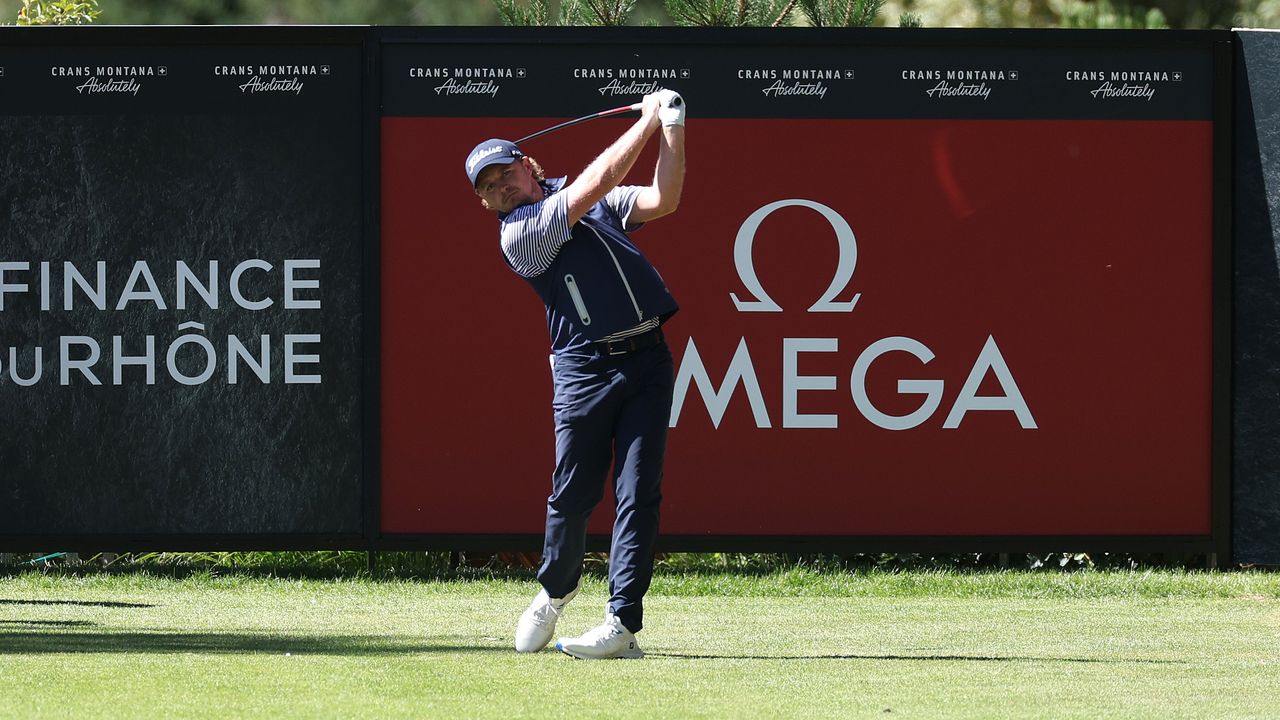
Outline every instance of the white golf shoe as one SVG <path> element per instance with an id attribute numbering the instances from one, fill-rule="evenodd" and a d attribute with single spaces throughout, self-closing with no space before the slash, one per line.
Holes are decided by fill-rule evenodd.
<path id="1" fill-rule="evenodd" d="M 644 657 L 644 652 L 639 646 L 634 634 L 625 627 L 615 615 L 606 612 L 604 623 L 575 638 L 562 638 L 555 643 L 558 650 L 579 659 L 637 659 Z"/>
<path id="2" fill-rule="evenodd" d="M 548 644 L 554 635 L 556 624 L 562 613 L 564 608 L 578 593 L 580 586 L 562 598 L 550 598 L 545 589 L 541 590 L 520 618 L 516 629 L 515 648 L 517 652 L 526 653 L 538 652 Z"/>

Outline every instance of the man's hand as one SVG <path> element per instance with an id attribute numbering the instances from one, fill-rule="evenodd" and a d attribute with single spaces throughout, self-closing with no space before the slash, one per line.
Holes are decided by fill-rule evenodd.
<path id="1" fill-rule="evenodd" d="M 669 89 L 664 89 L 654 94 L 658 97 L 659 107 L 657 113 L 662 127 L 684 126 L 686 107 L 682 97 L 679 93 Z"/>
<path id="2" fill-rule="evenodd" d="M 656 127 L 660 120 L 659 113 L 662 107 L 661 91 L 645 95 L 642 99 L 642 106 L 641 110 L 642 120 L 647 121 L 645 124 L 651 127 Z"/>

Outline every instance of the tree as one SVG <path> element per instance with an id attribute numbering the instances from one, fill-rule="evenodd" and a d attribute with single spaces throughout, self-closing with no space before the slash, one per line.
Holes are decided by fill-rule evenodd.
<path id="1" fill-rule="evenodd" d="M 666 0 L 666 8 L 675 24 L 686 26 L 766 26 L 777 27 L 789 23 L 799 0 Z"/>
<path id="2" fill-rule="evenodd" d="M 636 0 L 576 0 L 570 3 L 570 23 L 576 25 L 613 26 L 621 26 L 626 25 L 629 17 L 635 9 Z"/>
<path id="3" fill-rule="evenodd" d="M 22 6 L 19 10 L 16 22 L 19 26 L 60 25 L 79 25 L 91 23 L 101 14 L 97 0 L 22 0 Z"/>
<path id="4" fill-rule="evenodd" d="M 494 0 L 494 4 L 502 24 L 513 26 L 544 26 L 573 24 L 571 16 L 572 11 L 566 7 L 572 5 L 572 0 L 560 3 L 559 10 L 553 9 L 549 0 Z"/>
<path id="5" fill-rule="evenodd" d="M 790 25 L 802 9 L 808 25 L 819 27 L 868 27 L 876 22 L 886 0 L 661 0 L 669 22 L 682 26 L 714 27 L 777 26 Z M 513 0 L 492 0 L 503 24 L 523 26 L 569 25 L 592 26 L 617 26 L 630 24 L 634 15 L 641 15 L 640 24 L 650 25 L 667 24 L 652 15 L 657 0 Z M 898 22 L 902 27 L 920 27 L 921 19 L 917 14 L 903 11 Z"/>
<path id="6" fill-rule="evenodd" d="M 498 16 L 490 0 L 445 1 L 441 0 L 100 0 L 105 10 L 103 22 L 140 25 L 321 24 L 442 25 L 489 25 L 498 23 Z"/>
<path id="7" fill-rule="evenodd" d="M 873 24 L 887 0 L 800 0 L 801 7 L 810 24 L 816 27 L 868 27 Z"/>

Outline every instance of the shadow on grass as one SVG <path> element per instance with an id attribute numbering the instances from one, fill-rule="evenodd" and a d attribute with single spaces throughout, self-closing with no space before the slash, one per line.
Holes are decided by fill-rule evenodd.
<path id="1" fill-rule="evenodd" d="M 85 601 L 40 599 L 36 600 L 16 599 L 0 599 L 0 605 L 30 605 L 53 606 L 70 606 L 116 608 L 149 608 L 156 606 L 152 604 L 109 601 Z"/>
<path id="2" fill-rule="evenodd" d="M 330 581 L 353 580 L 443 582 L 478 580 L 498 580 L 531 581 L 537 579 L 533 569 L 497 567 L 466 567 L 433 569 L 401 568 L 380 568 L 370 575 L 364 568 L 341 568 L 300 565 L 213 566 L 207 565 L 125 564 L 107 567 L 81 566 L 51 567 L 34 570 L 30 568 L 12 568 L 0 569 L 0 579 L 17 577 L 35 572 L 47 577 L 75 578 L 90 577 L 153 577 L 173 580 L 231 578 Z"/>
<path id="3" fill-rule="evenodd" d="M 323 581 L 370 577 L 367 573 L 358 569 L 335 568 L 304 566 L 272 566 L 230 567 L 206 565 L 170 565 L 154 563 L 139 563 L 102 567 L 86 565 L 74 566 L 53 566 L 36 569 L 28 568 L 12 568 L 0 569 L 0 579 L 17 577 L 37 572 L 45 577 L 64 578 L 109 577 L 152 577 L 173 580 L 184 580 L 194 578 L 242 577 L 260 579 L 315 580 Z M 406 579 L 383 573 L 377 573 L 372 578 Z"/>
<path id="4" fill-rule="evenodd" d="M 965 655 L 912 655 L 838 654 L 816 655 L 749 655 L 727 654 L 723 655 L 647 652 L 646 657 L 692 660 L 862 660 L 885 661 L 929 661 L 952 662 L 1046 662 L 1061 663 L 1185 665 L 1184 661 L 1136 658 L 1131 659 L 1083 658 Z"/>
<path id="5" fill-rule="evenodd" d="M 8 625 L 19 626 L 50 627 L 86 627 L 96 625 L 92 622 L 83 620 L 0 620 L 0 626 L 4 626 Z M 1 633 L 0 637 L 5 637 Z"/>
<path id="6" fill-rule="evenodd" d="M 109 632 L 105 633 L 45 632 L 8 632 L 0 629 L 0 656 L 64 653 L 238 654 L 369 656 L 398 656 L 428 653 L 511 653 L 505 643 L 501 646 L 473 644 L 434 644 L 423 642 L 420 637 L 351 635 L 347 636 L 263 635 L 248 633 Z"/>

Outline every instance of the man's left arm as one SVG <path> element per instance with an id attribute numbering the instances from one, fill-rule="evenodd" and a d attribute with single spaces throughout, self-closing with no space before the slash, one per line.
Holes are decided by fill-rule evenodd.
<path id="1" fill-rule="evenodd" d="M 662 122 L 659 152 L 652 183 L 638 194 L 627 224 L 636 225 L 673 213 L 678 207 L 683 188 L 685 169 L 685 137 L 683 100 L 678 94 L 671 92 L 675 105 L 667 98 L 668 105 L 658 112 Z"/>

